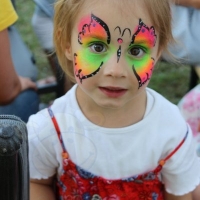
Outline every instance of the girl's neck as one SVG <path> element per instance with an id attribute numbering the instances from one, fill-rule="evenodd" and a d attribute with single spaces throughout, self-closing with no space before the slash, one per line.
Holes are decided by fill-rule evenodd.
<path id="1" fill-rule="evenodd" d="M 119 128 L 129 126 L 138 122 L 142 120 L 144 116 L 146 109 L 147 96 L 146 95 L 146 90 L 143 90 L 145 91 L 141 93 L 131 101 L 121 108 L 117 109 L 112 109 L 100 107 L 100 106 L 94 103 L 92 99 L 90 100 L 86 98 L 82 98 L 81 94 L 78 91 L 76 95 L 78 103 L 83 113 L 88 120 L 97 125 L 100 126 L 108 128 Z"/>

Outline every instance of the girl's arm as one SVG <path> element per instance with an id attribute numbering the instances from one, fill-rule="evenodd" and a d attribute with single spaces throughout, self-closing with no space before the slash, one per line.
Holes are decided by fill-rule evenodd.
<path id="1" fill-rule="evenodd" d="M 190 193 L 186 194 L 182 196 L 175 196 L 166 192 L 165 193 L 165 200 L 192 200 L 192 194 Z"/>
<path id="2" fill-rule="evenodd" d="M 200 186 L 199 184 L 193 192 L 192 191 L 192 196 L 193 200 L 200 200 Z"/>
<path id="3" fill-rule="evenodd" d="M 52 178 L 39 180 L 33 179 L 31 179 L 30 184 L 30 200 L 56 200 L 55 195 L 53 188 L 53 185 L 54 177 L 50 177 Z"/>

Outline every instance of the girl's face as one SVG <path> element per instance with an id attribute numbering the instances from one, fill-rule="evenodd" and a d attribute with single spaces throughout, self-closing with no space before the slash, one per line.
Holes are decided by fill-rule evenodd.
<path id="1" fill-rule="evenodd" d="M 80 89 L 89 99 L 93 99 L 95 103 L 104 107 L 117 107 L 122 106 L 138 97 L 138 94 L 142 94 L 150 79 L 159 54 L 158 49 L 158 35 L 146 11 L 142 6 L 142 3 L 137 1 L 137 6 L 135 3 L 124 5 L 121 7 L 119 3 L 112 3 L 115 1 L 105 0 L 103 3 L 99 1 L 86 1 L 81 13 L 78 16 L 73 28 L 72 35 L 71 46 L 66 51 L 66 56 L 74 61 L 74 74 Z"/>

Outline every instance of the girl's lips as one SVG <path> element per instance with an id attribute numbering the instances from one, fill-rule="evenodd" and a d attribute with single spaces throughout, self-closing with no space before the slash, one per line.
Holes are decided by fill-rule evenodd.
<path id="1" fill-rule="evenodd" d="M 127 90 L 127 89 L 122 88 L 118 87 L 113 87 L 107 86 L 109 87 L 99 87 L 99 88 L 103 93 L 109 97 L 114 98 L 120 97 L 121 96 L 125 94 Z"/>

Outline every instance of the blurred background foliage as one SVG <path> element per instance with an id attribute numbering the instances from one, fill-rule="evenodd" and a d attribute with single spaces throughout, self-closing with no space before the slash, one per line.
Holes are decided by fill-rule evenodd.
<path id="1" fill-rule="evenodd" d="M 152 88 L 160 93 L 173 103 L 177 104 L 179 101 L 188 90 L 189 88 L 190 70 L 190 66 L 184 65 L 179 65 L 171 64 L 164 62 L 159 62 L 155 68 L 153 76 L 148 87 Z M 42 50 L 36 37 L 31 26 L 31 18 L 33 14 L 34 8 L 34 2 L 31 0 L 16 0 L 15 5 L 16 3 L 16 9 L 19 16 L 19 20 L 16 24 L 24 40 L 30 49 L 33 53 L 36 60 L 36 63 L 38 67 L 39 74 L 38 79 L 46 77 L 52 74 L 46 57 Z M 42 97 L 42 101 L 50 101 L 50 99 L 55 98 L 51 95 L 48 94 L 44 96 L 46 97 Z"/>

